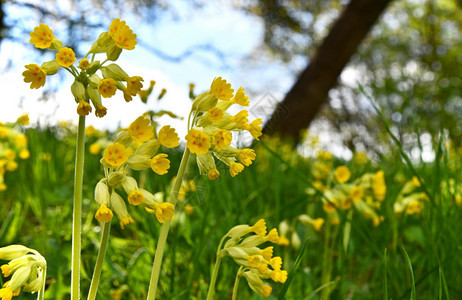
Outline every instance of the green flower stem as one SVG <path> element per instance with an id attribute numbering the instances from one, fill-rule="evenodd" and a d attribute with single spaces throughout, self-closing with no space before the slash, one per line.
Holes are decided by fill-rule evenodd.
<path id="1" fill-rule="evenodd" d="M 83 176 L 84 165 L 85 127 L 85 117 L 80 115 L 79 120 L 77 137 L 75 168 L 74 189 L 73 220 L 72 243 L 72 258 L 71 281 L 71 300 L 78 300 L 80 291 L 80 266 L 81 244 L 81 233 L 82 211 L 82 198 Z"/>
<path id="2" fill-rule="evenodd" d="M 161 263 L 162 265 L 163 254 L 168 234 L 170 226 L 171 220 L 168 220 L 162 224 L 159 237 L 153 265 L 152 270 L 148 292 L 147 299 L 150 300 L 154 300 L 156 296 L 157 287 L 160 273 Z M 187 147 L 184 152 L 174 184 L 170 195 L 169 202 L 175 206 L 177 201 L 178 194 L 183 180 L 184 175 L 186 171 L 189 158 L 190 152 Z"/>
<path id="3" fill-rule="evenodd" d="M 329 272 L 329 266 L 331 257 L 330 256 L 330 245 L 329 241 L 331 237 L 330 236 L 331 225 L 328 219 L 327 226 L 325 227 L 324 238 L 324 249 L 322 267 L 321 284 L 324 285 L 329 283 L 331 274 Z M 327 287 L 323 289 L 321 298 L 327 300 L 329 300 L 330 293 L 330 289 L 331 288 Z"/>
<path id="4" fill-rule="evenodd" d="M 227 237 L 227 235 L 225 235 L 221 240 L 218 247 L 217 252 L 217 256 L 213 271 L 212 272 L 211 280 L 208 291 L 206 300 L 211 300 L 214 294 L 216 281 L 217 278 L 222 256 L 221 255 L 221 248 L 224 241 Z"/>
<path id="5" fill-rule="evenodd" d="M 104 222 L 103 227 L 101 239 L 100 248 L 98 252 L 97 260 L 95 266 L 91 282 L 90 287 L 89 293 L 87 299 L 90 300 L 94 300 L 96 297 L 99 282 L 102 270 L 103 263 L 106 252 L 108 246 L 109 236 L 111 226 L 111 222 Z"/>
<path id="6" fill-rule="evenodd" d="M 232 300 L 236 300 L 237 298 L 237 293 L 239 284 L 240 276 L 241 278 L 241 273 L 243 269 L 243 267 L 240 267 L 236 275 L 235 282 L 234 284 L 232 296 Z"/>

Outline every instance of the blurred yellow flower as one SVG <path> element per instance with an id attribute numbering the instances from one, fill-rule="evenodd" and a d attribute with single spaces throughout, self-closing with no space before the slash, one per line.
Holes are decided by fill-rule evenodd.
<path id="1" fill-rule="evenodd" d="M 30 157 L 30 153 L 29 150 L 25 149 L 21 149 L 23 150 L 20 150 L 19 155 L 18 155 L 20 159 L 24 160 L 29 158 Z"/>
<path id="2" fill-rule="evenodd" d="M 30 119 L 29 120 L 29 116 L 28 114 L 24 114 L 19 117 L 18 116 L 17 122 L 22 125 L 29 125 Z"/>
<path id="3" fill-rule="evenodd" d="M 345 166 L 340 166 L 336 168 L 334 175 L 335 175 L 335 179 L 340 183 L 344 183 L 348 181 L 350 179 L 351 175 L 350 170 Z"/>

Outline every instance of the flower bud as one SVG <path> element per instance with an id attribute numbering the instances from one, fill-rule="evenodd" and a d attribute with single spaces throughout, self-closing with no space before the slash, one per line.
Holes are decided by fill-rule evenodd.
<path id="1" fill-rule="evenodd" d="M 152 139 L 142 144 L 135 150 L 135 154 L 144 155 L 150 157 L 151 157 L 156 153 L 159 148 L 161 144 L 160 144 L 159 140 L 155 139 Z"/>
<path id="2" fill-rule="evenodd" d="M 101 71 L 103 75 L 104 78 L 111 78 L 117 81 L 121 81 L 125 80 L 128 76 L 128 75 L 121 67 L 114 63 L 112 63 L 107 66 L 101 67 Z"/>
<path id="3" fill-rule="evenodd" d="M 55 60 L 51 60 L 53 61 L 44 62 L 41 66 L 41 68 L 45 71 L 47 75 L 52 75 L 56 74 L 60 67 L 59 63 Z"/>
<path id="4" fill-rule="evenodd" d="M 76 100 L 76 102 L 79 102 L 81 100 L 85 100 L 86 96 L 86 91 L 84 86 L 80 81 L 76 80 L 75 80 L 71 86 L 71 91 Z"/>
<path id="5" fill-rule="evenodd" d="M 212 94 L 208 92 L 205 92 L 197 96 L 192 105 L 192 111 L 202 112 L 207 111 L 212 108 L 216 106 L 218 102 L 218 99 Z"/>
<path id="6" fill-rule="evenodd" d="M 150 168 L 150 161 L 151 161 L 150 157 L 145 155 L 134 154 L 128 157 L 127 163 L 130 168 L 134 170 L 144 170 Z"/>
<path id="7" fill-rule="evenodd" d="M 32 250 L 24 246 L 20 245 L 11 245 L 0 248 L 0 259 L 3 260 L 10 260 L 23 256 L 32 251 Z"/>
<path id="8" fill-rule="evenodd" d="M 99 204 L 101 205 L 103 202 L 106 206 L 107 205 L 109 204 L 110 196 L 108 187 L 106 183 L 102 181 L 105 179 L 101 179 L 97 184 L 95 188 L 95 201 Z"/>

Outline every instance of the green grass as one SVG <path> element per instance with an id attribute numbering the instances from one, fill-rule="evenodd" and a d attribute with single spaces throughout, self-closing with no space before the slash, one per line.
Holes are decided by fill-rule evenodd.
<path id="1" fill-rule="evenodd" d="M 319 232 L 294 220 L 303 213 L 315 217 L 324 217 L 319 193 L 311 196 L 304 191 L 313 185 L 312 167 L 317 160 L 304 158 L 269 143 L 257 148 L 257 160 L 236 177 L 232 179 L 222 165 L 219 169 L 222 176 L 214 182 L 199 176 L 195 160 L 191 160 L 187 178 L 196 180 L 197 192 L 188 194 L 186 201 L 195 208 L 190 216 L 183 212 L 185 201 L 180 205 L 169 235 L 159 285 L 160 299 L 205 299 L 218 244 L 223 235 L 232 227 L 239 224 L 252 224 L 261 218 L 265 218 L 269 228 L 277 227 L 281 221 L 287 220 L 301 241 L 307 240 L 306 246 L 276 246 L 274 253 L 283 257 L 283 267 L 290 272 L 286 285 L 272 283 L 273 293 L 269 299 L 313 299 L 320 299 L 324 289 L 330 289 L 330 299 L 454 299 L 461 294 L 462 240 L 459 230 L 462 226 L 462 207 L 454 203 L 461 179 L 460 156 L 447 152 L 441 139 L 434 147 L 439 150 L 435 161 L 430 163 L 412 163 L 397 156 L 385 157 L 380 161 L 360 167 L 349 161 L 334 160 L 334 166 L 345 164 L 351 168 L 354 177 L 381 169 L 385 171 L 387 195 L 379 211 L 385 220 L 377 227 L 355 211 L 350 215 L 340 212 L 340 224 L 330 227 L 338 232 L 329 236 L 330 254 L 325 256 L 326 226 Z M 27 133 L 31 158 L 21 162 L 18 170 L 5 176 L 8 190 L 0 194 L 0 246 L 17 243 L 36 249 L 48 260 L 48 278 L 47 299 L 69 299 L 73 172 L 75 137 L 62 129 L 52 128 L 41 130 L 30 129 Z M 146 296 L 152 262 L 160 226 L 155 217 L 140 207 L 129 207 L 130 211 L 136 223 L 120 230 L 115 217 L 112 224 L 110 242 L 99 288 L 98 299 L 142 299 Z M 94 217 L 97 206 L 93 199 L 94 187 L 103 174 L 98 157 L 87 152 L 85 164 L 82 250 L 82 298 L 86 296 L 98 250 L 100 226 Z M 423 182 L 422 192 L 428 193 L 430 197 L 421 215 L 396 215 L 393 211 L 393 204 L 403 185 L 403 178 L 410 180 L 416 173 Z M 222 262 L 216 289 L 217 299 L 230 299 L 234 280 L 238 267 L 228 256 Z M 173 175 L 177 170 L 181 153 L 173 151 L 169 154 L 172 164 L 170 174 L 161 176 L 148 172 L 146 186 L 152 192 L 162 191 L 167 193 Z M 238 299 L 263 299 L 250 290 L 246 282 L 241 280 Z M 330 282 L 322 282 L 323 260 L 327 257 L 330 261 Z M 43 160 L 43 153 L 51 153 L 51 161 Z M 23 293 L 19 299 L 31 299 L 35 297 Z"/>

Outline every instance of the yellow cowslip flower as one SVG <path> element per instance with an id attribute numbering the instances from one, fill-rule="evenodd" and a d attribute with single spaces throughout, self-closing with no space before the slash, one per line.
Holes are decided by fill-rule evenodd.
<path id="1" fill-rule="evenodd" d="M 208 135 L 203 132 L 196 129 L 190 129 L 188 133 L 185 138 L 187 142 L 187 148 L 193 153 L 197 155 L 199 155 L 207 153 L 211 145 L 210 138 Z"/>
<path id="2" fill-rule="evenodd" d="M 152 170 L 156 173 L 160 175 L 164 175 L 164 174 L 168 173 L 168 169 L 170 168 L 170 161 L 167 159 L 168 155 L 163 153 L 162 153 L 153 157 L 150 161 L 150 165 Z"/>
<path id="3" fill-rule="evenodd" d="M 129 93 L 133 96 L 135 96 L 140 91 L 143 86 L 143 84 L 141 83 L 143 80 L 143 78 L 139 76 L 133 76 L 131 77 L 127 77 L 125 80 L 127 84 L 127 89 Z"/>
<path id="4" fill-rule="evenodd" d="M 90 64 L 89 60 L 86 58 L 84 58 L 79 61 L 79 65 L 78 67 L 83 70 L 89 69 L 88 68 Z"/>
<path id="5" fill-rule="evenodd" d="M 6 165 L 6 170 L 9 172 L 11 172 L 15 171 L 18 167 L 18 163 L 14 161 L 9 161 Z"/>
<path id="6" fill-rule="evenodd" d="M 353 204 L 353 202 L 351 198 L 346 197 L 341 199 L 339 207 L 344 210 L 347 210 L 351 208 Z"/>
<path id="7" fill-rule="evenodd" d="M 104 117 L 107 113 L 107 108 L 102 105 L 97 105 L 99 106 L 95 107 L 95 115 L 100 118 Z"/>
<path id="8" fill-rule="evenodd" d="M 100 153 L 101 149 L 102 148 L 100 144 L 96 143 L 94 143 L 89 146 L 89 152 L 94 155 L 98 155 L 96 154 Z"/>
<path id="9" fill-rule="evenodd" d="M 212 180 L 214 180 L 218 178 L 220 174 L 218 170 L 215 168 L 211 168 L 213 169 L 208 170 L 207 174 L 209 179 Z"/>
<path id="10" fill-rule="evenodd" d="M 11 300 L 13 297 L 13 290 L 9 287 L 5 287 L 0 289 L 0 299 L 7 300 Z"/>
<path id="11" fill-rule="evenodd" d="M 274 243 L 278 243 L 279 239 L 279 237 L 278 232 L 276 228 L 272 228 L 274 229 L 271 229 L 267 236 L 265 238 L 266 240 L 271 242 Z"/>
<path id="12" fill-rule="evenodd" d="M 217 107 L 212 107 L 207 113 L 207 117 L 209 121 L 214 122 L 218 122 L 222 120 L 223 118 L 223 110 Z"/>
<path id="13" fill-rule="evenodd" d="M 9 277 L 11 274 L 12 268 L 9 264 L 5 264 L 0 267 L 3 275 L 5 277 Z"/>
<path id="14" fill-rule="evenodd" d="M 259 266 L 260 262 L 260 256 L 258 255 L 249 255 L 251 256 L 247 256 L 247 261 L 251 268 L 257 268 Z"/>
<path id="15" fill-rule="evenodd" d="M 8 134 L 9 128 L 4 127 L 1 123 L 0 126 L 0 138 L 6 138 Z"/>
<path id="16" fill-rule="evenodd" d="M 343 183 L 347 182 L 350 178 L 351 177 L 351 173 L 347 166 L 340 166 L 338 167 L 337 167 L 334 173 L 335 177 L 335 178 L 339 183 Z"/>
<path id="17" fill-rule="evenodd" d="M 277 256 L 278 257 L 274 257 L 269 260 L 269 264 L 271 265 L 274 270 L 280 270 L 282 266 L 282 258 Z"/>
<path id="18" fill-rule="evenodd" d="M 101 95 L 102 97 L 107 98 L 114 96 L 117 90 L 117 84 L 115 80 L 111 78 L 101 79 L 98 85 L 98 91 Z"/>
<path id="19" fill-rule="evenodd" d="M 44 86 L 46 79 L 46 73 L 44 69 L 43 69 L 39 66 L 35 64 L 28 64 L 30 65 L 25 65 L 25 68 L 28 69 L 21 74 L 24 76 L 24 82 L 29 83 L 30 81 L 30 88 L 33 89 L 37 89 L 43 86 Z"/>
<path id="20" fill-rule="evenodd" d="M 323 218 L 315 218 L 317 219 L 313 220 L 312 225 L 317 232 L 319 232 L 321 229 L 324 223 L 325 222 Z"/>
<path id="21" fill-rule="evenodd" d="M 362 188 L 358 186 L 356 186 L 352 188 L 349 193 L 352 201 L 355 202 L 357 202 L 361 200 L 364 195 L 364 192 Z"/>
<path id="22" fill-rule="evenodd" d="M 218 129 L 213 135 L 213 144 L 215 149 L 218 150 L 224 150 L 228 146 L 231 144 L 232 136 L 231 132 L 228 131 L 224 129 Z"/>
<path id="23" fill-rule="evenodd" d="M 257 140 L 259 140 L 259 138 L 262 134 L 262 129 L 261 125 L 262 123 L 262 119 L 256 119 L 249 124 L 247 124 L 246 128 L 252 136 L 254 138 Z"/>
<path id="24" fill-rule="evenodd" d="M 270 275 L 272 280 L 275 282 L 278 282 L 285 283 L 285 282 L 287 279 L 287 271 L 278 269 L 271 271 Z"/>
<path id="25" fill-rule="evenodd" d="M 10 149 L 8 149 L 3 153 L 5 154 L 3 154 L 6 159 L 12 161 L 16 158 L 16 154 L 14 150 Z"/>
<path id="26" fill-rule="evenodd" d="M 244 167 L 243 165 L 239 163 L 231 162 L 229 166 L 230 173 L 232 177 L 234 177 L 238 174 L 243 171 Z"/>
<path id="27" fill-rule="evenodd" d="M 141 191 L 137 190 L 132 190 L 128 195 L 128 202 L 133 205 L 136 206 L 141 204 L 144 203 L 145 198 Z"/>
<path id="28" fill-rule="evenodd" d="M 0 192 L 5 191 L 7 189 L 7 185 L 5 183 L 1 182 L 0 183 Z"/>
<path id="29" fill-rule="evenodd" d="M 137 43 L 136 38 L 137 35 L 133 33 L 125 21 L 122 21 L 118 18 L 113 20 L 109 28 L 109 33 L 112 38 L 115 42 L 117 46 L 122 49 L 130 50 L 134 49 Z"/>
<path id="30" fill-rule="evenodd" d="M 174 212 L 175 208 L 173 204 L 166 202 L 162 202 L 164 203 L 159 204 L 155 207 L 156 217 L 160 223 L 164 223 L 164 222 L 172 219 Z"/>
<path id="31" fill-rule="evenodd" d="M 40 24 L 39 26 L 35 27 L 33 32 L 30 33 L 31 38 L 30 41 L 36 48 L 44 49 L 50 47 L 52 43 L 55 38 L 52 31 L 48 26 L 44 24 Z"/>
<path id="32" fill-rule="evenodd" d="M 265 236 L 266 234 L 267 226 L 266 228 L 266 223 L 264 219 L 259 219 L 254 225 L 250 227 L 250 230 L 260 236 Z"/>
<path id="33" fill-rule="evenodd" d="M 60 49 L 59 50 L 56 54 L 56 60 L 60 66 L 65 67 L 70 67 L 76 60 L 75 54 L 73 50 L 72 49 L 67 47 L 64 47 Z"/>
<path id="34" fill-rule="evenodd" d="M 113 213 L 112 210 L 107 207 L 105 203 L 101 203 L 99 208 L 95 214 L 95 218 L 100 222 L 105 222 L 107 223 L 111 221 L 113 217 Z"/>
<path id="35" fill-rule="evenodd" d="M 250 102 L 248 99 L 249 99 L 249 97 L 245 95 L 244 88 L 240 87 L 236 92 L 235 96 L 231 99 L 231 102 L 234 103 L 238 104 L 242 106 L 249 106 Z"/>
<path id="36" fill-rule="evenodd" d="M 272 257 L 273 255 L 273 251 L 274 247 L 272 246 L 268 246 L 268 247 L 260 251 L 260 255 L 262 255 L 264 259 L 269 261 Z"/>
<path id="37" fill-rule="evenodd" d="M 93 127 L 95 126 L 90 125 L 85 128 L 85 135 L 88 137 L 92 137 L 90 136 L 96 135 L 94 134 L 98 131 Z"/>
<path id="38" fill-rule="evenodd" d="M 247 166 L 251 165 L 253 160 L 255 160 L 256 156 L 255 152 L 253 149 L 249 149 L 248 148 L 240 150 L 239 149 L 238 156 L 239 159 L 243 165 Z"/>
<path id="39" fill-rule="evenodd" d="M 378 201 L 382 201 L 385 199 L 386 193 L 386 185 L 384 175 L 384 171 L 380 170 L 373 175 L 373 180 L 372 187 L 374 196 Z"/>
<path id="40" fill-rule="evenodd" d="M 232 118 L 237 128 L 242 129 L 247 129 L 248 125 L 247 123 L 249 114 L 247 110 L 242 110 Z"/>
<path id="41" fill-rule="evenodd" d="M 14 143 L 16 147 L 21 148 L 26 147 L 28 143 L 27 137 L 23 134 L 19 134 L 14 137 Z"/>
<path id="42" fill-rule="evenodd" d="M 280 236 L 280 238 L 278 244 L 280 246 L 289 246 L 290 244 L 290 242 L 288 238 L 284 236 Z"/>
<path id="43" fill-rule="evenodd" d="M 28 114 L 24 114 L 19 117 L 18 116 L 17 122 L 20 124 L 26 126 L 24 125 L 29 125 L 30 119 L 29 120 L 29 116 Z"/>
<path id="44" fill-rule="evenodd" d="M 134 224 L 134 220 L 129 216 L 124 216 L 120 218 L 120 222 L 119 222 L 121 229 L 124 229 L 125 225 L 132 224 Z"/>
<path id="45" fill-rule="evenodd" d="M 336 211 L 337 200 L 333 199 L 329 199 L 329 201 L 324 201 L 323 204 L 323 210 L 327 213 L 332 213 Z"/>
<path id="46" fill-rule="evenodd" d="M 20 149 L 19 155 L 18 155 L 20 159 L 25 160 L 29 158 L 30 156 L 30 152 L 26 149 L 22 149 L 21 151 Z"/>
<path id="47" fill-rule="evenodd" d="M 411 182 L 412 186 L 415 187 L 420 187 L 421 185 L 419 179 L 415 176 L 413 176 Z"/>
<path id="48" fill-rule="evenodd" d="M 233 92 L 235 91 L 231 88 L 231 84 L 226 82 L 227 81 L 221 78 L 222 77 L 218 77 L 213 80 L 213 81 L 210 88 L 210 91 L 215 97 L 216 98 L 220 100 L 230 100 L 233 96 Z"/>
<path id="49" fill-rule="evenodd" d="M 104 160 L 110 165 L 114 167 L 118 167 L 126 162 L 130 153 L 130 150 L 125 148 L 122 144 L 116 142 L 116 143 L 109 145 L 105 150 L 103 156 Z"/>
<path id="50" fill-rule="evenodd" d="M 161 128 L 158 134 L 159 140 L 161 144 L 162 145 L 168 148 L 174 148 L 178 146 L 179 144 L 179 137 L 174 128 L 171 128 L 170 125 L 166 125 Z"/>
<path id="51" fill-rule="evenodd" d="M 149 119 L 144 116 L 139 116 L 135 121 L 131 123 L 128 130 L 130 135 L 134 141 L 141 142 L 145 142 L 151 139 L 154 135 L 153 128 Z"/>
<path id="52" fill-rule="evenodd" d="M 77 108 L 77 112 L 79 115 L 80 116 L 84 116 L 89 115 L 89 114 L 92 110 L 92 108 L 90 104 L 84 100 L 80 100 L 78 105 Z"/>
<path id="53" fill-rule="evenodd" d="M 185 211 L 187 215 L 191 215 L 194 211 L 194 207 L 192 205 L 188 204 L 186 204 L 185 207 Z"/>

